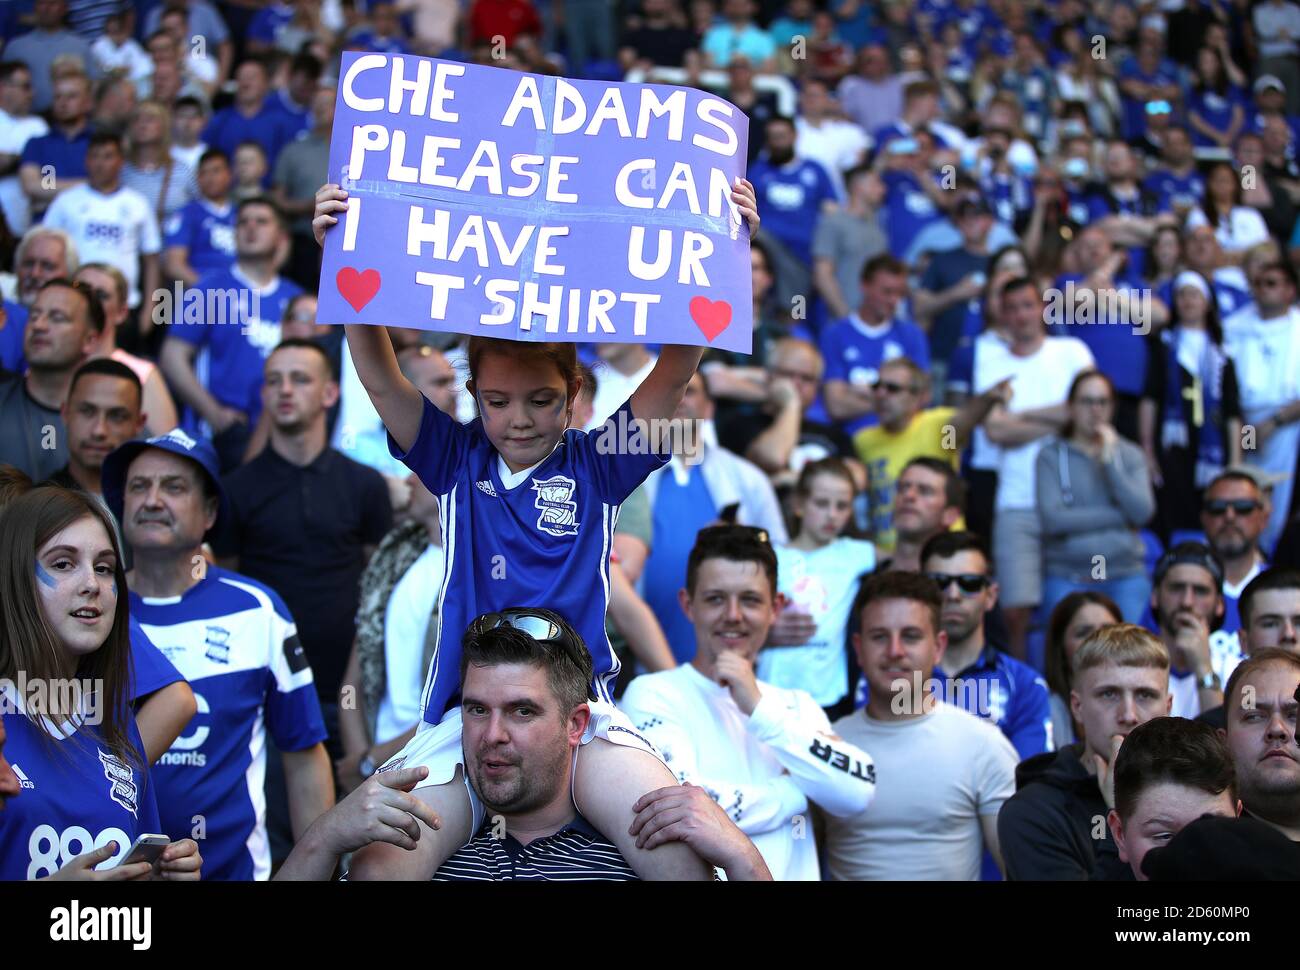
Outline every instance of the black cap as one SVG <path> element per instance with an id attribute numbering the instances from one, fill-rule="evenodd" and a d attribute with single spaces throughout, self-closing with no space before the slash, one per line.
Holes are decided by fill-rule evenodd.
<path id="1" fill-rule="evenodd" d="M 1185 541 L 1177 544 L 1164 553 L 1158 561 L 1154 571 L 1154 583 L 1157 587 L 1171 568 L 1178 565 L 1194 565 L 1202 567 L 1212 575 L 1216 585 L 1221 591 L 1224 579 L 1224 569 L 1218 557 L 1208 545 L 1194 541 Z"/>

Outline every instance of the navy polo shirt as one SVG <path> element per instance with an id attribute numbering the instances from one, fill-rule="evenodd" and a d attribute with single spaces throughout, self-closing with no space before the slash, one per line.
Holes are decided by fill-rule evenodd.
<path id="1" fill-rule="evenodd" d="M 218 556 L 239 556 L 239 572 L 270 586 L 282 597 L 297 625 L 300 640 L 312 668 L 319 697 L 325 703 L 335 704 L 353 641 L 361 575 L 366 563 L 364 547 L 377 545 L 393 525 L 387 484 L 379 473 L 328 447 L 307 466 L 293 465 L 268 445 L 255 459 L 232 472 L 222 483 L 231 508 L 213 542 Z"/>
<path id="2" fill-rule="evenodd" d="M 47 165 L 53 165 L 56 177 L 71 179 L 87 178 L 86 157 L 92 132 L 90 125 L 84 125 L 77 133 L 70 138 L 57 126 L 45 135 L 29 139 L 22 152 L 20 165 L 31 163 L 43 168 Z"/>

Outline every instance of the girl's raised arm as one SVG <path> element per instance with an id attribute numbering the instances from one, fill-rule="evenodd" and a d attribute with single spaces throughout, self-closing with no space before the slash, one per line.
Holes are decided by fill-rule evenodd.
<path id="1" fill-rule="evenodd" d="M 671 418 L 679 405 L 687 385 L 697 369 L 703 354 L 703 348 L 677 345 L 665 345 L 661 349 L 656 365 L 632 397 L 632 412 L 634 417 L 644 420 Z M 732 199 L 749 228 L 750 239 L 756 234 L 760 224 L 754 187 L 747 179 L 738 178 L 732 192 Z"/>

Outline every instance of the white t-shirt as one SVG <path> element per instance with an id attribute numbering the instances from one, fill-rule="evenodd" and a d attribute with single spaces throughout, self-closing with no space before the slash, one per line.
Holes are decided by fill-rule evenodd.
<path id="1" fill-rule="evenodd" d="M 875 569 L 875 550 L 872 543 L 843 537 L 818 550 L 804 551 L 785 546 L 777 548 L 779 590 L 799 609 L 810 614 L 818 627 L 808 643 L 794 647 L 768 647 L 759 652 L 757 674 L 761 680 L 780 687 L 806 691 L 823 707 L 835 704 L 848 692 L 846 632 L 852 605 L 861 576 Z"/>
<path id="2" fill-rule="evenodd" d="M 91 43 L 91 53 L 103 74 L 122 69 L 133 83 L 152 76 L 154 68 L 153 61 L 138 42 L 132 38 L 128 38 L 121 46 L 117 46 L 107 35 L 101 35 Z"/>
<path id="3" fill-rule="evenodd" d="M 171 154 L 173 159 L 184 164 L 197 174 L 199 166 L 199 161 L 202 155 L 209 147 L 206 143 L 200 141 L 191 147 L 185 147 L 173 144 L 171 148 Z"/>
<path id="4" fill-rule="evenodd" d="M 826 170 L 841 201 L 846 197 L 843 173 L 861 163 L 867 151 L 871 146 L 871 138 L 856 124 L 844 121 L 828 120 L 815 127 L 801 117 L 796 122 L 796 155 L 817 162 Z"/>
<path id="5" fill-rule="evenodd" d="M 142 194 L 124 186 L 107 196 L 84 182 L 58 195 L 46 211 L 44 225 L 66 230 L 75 241 L 81 263 L 104 262 L 119 269 L 127 279 L 129 294 L 128 303 L 132 308 L 139 305 L 140 256 L 156 254 L 161 250 L 161 238 L 155 214 Z"/>
<path id="6" fill-rule="evenodd" d="M 1059 404 L 1065 401 L 1072 381 L 1079 372 L 1094 366 L 1092 354 L 1083 341 L 1073 337 L 1047 337 L 1038 351 L 1026 358 L 1009 353 L 995 363 L 1005 366 L 1001 370 L 991 363 L 975 376 L 974 394 L 981 394 L 1003 379 L 1011 378 L 1013 395 L 1008 411 L 1015 413 Z M 1025 444 L 1001 449 L 996 509 L 1033 509 L 1036 505 L 1035 472 L 1037 453 L 1051 435 L 1046 435 Z"/>
<path id="7" fill-rule="evenodd" d="M 1011 355 L 1007 341 L 994 330 L 985 330 L 975 338 L 971 388 L 981 387 L 986 389 L 993 386 L 1010 372 L 1006 361 Z M 974 428 L 971 438 L 970 468 L 995 472 L 998 468 L 1002 450 L 990 440 L 982 424 Z"/>
<path id="8" fill-rule="evenodd" d="M 1263 321 L 1256 306 L 1252 302 L 1232 316 L 1224 323 L 1224 349 L 1234 362 L 1245 424 L 1255 425 L 1273 415 L 1284 405 L 1300 398 L 1300 308 L 1292 307 L 1285 316 Z M 1270 548 L 1284 527 L 1290 506 L 1297 451 L 1300 447 L 1300 424 L 1293 422 L 1281 426 L 1254 450 L 1246 452 L 1246 462 L 1265 470 L 1287 476 L 1274 484 L 1269 525 L 1263 539 L 1265 548 Z"/>
<path id="9" fill-rule="evenodd" d="M 1244 250 L 1269 239 L 1269 232 L 1262 216 L 1256 209 L 1246 206 L 1234 206 L 1227 219 L 1221 219 L 1215 233 L 1216 237 L 1224 250 L 1231 252 Z M 1189 231 L 1209 223 L 1203 210 L 1198 207 L 1189 211 L 1185 228 Z"/>
<path id="10" fill-rule="evenodd" d="M 376 742 L 383 743 L 396 737 L 420 722 L 422 716 L 423 657 L 428 625 L 442 585 L 444 566 L 442 547 L 430 544 L 392 589 L 385 612 L 385 691 L 377 713 Z"/>
<path id="11" fill-rule="evenodd" d="M 0 154 L 20 155 L 30 139 L 48 134 L 49 128 L 45 120 L 37 115 L 15 117 L 0 109 Z M 0 203 L 10 230 L 18 237 L 25 232 L 31 221 L 30 201 L 22 190 L 19 175 L 15 173 L 0 179 Z"/>
<path id="12" fill-rule="evenodd" d="M 979 880 L 984 844 L 980 818 L 994 820 L 1005 801 L 1015 792 L 1015 770 L 1019 758 L 1013 746 L 995 726 L 950 704 L 938 703 L 930 714 L 908 720 L 882 721 L 869 718 L 864 709 L 835 722 L 835 731 L 848 742 L 873 754 L 880 787 L 871 807 L 859 816 L 845 819 L 827 818 L 826 853 L 829 878 L 836 880 Z"/>
<path id="13" fill-rule="evenodd" d="M 657 355 L 651 354 L 645 365 L 630 375 L 623 375 L 612 367 L 598 362 L 593 368 L 597 383 L 597 390 L 593 403 L 592 420 L 584 430 L 589 431 L 599 428 L 625 403 L 649 375 L 657 362 Z"/>
<path id="14" fill-rule="evenodd" d="M 759 682 L 761 699 L 748 717 L 737 707 L 729 691 L 687 664 L 668 671 L 644 675 L 632 681 L 619 704 L 680 779 L 703 787 L 755 843 L 776 880 L 818 880 L 820 867 L 807 804 L 813 801 L 829 815 L 850 816 L 866 811 L 873 795 L 875 775 L 870 756 L 850 744 L 832 740 L 831 723 L 810 695 Z"/>
<path id="15" fill-rule="evenodd" d="M 342 347 L 339 384 L 340 388 L 340 403 L 331 446 L 353 460 L 370 467 L 383 474 L 405 479 L 411 471 L 390 453 L 387 443 L 387 431 L 364 386 L 361 382 L 350 354 L 350 348 L 345 338 Z"/>

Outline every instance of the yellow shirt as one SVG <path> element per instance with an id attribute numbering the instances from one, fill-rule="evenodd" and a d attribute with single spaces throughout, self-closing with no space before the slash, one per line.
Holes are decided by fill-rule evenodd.
<path id="1" fill-rule="evenodd" d="M 950 463 L 955 470 L 959 467 L 960 448 L 952 422 L 957 410 L 950 407 L 938 407 L 919 412 L 905 430 L 894 434 L 878 425 L 860 430 L 853 439 L 857 454 L 868 470 L 868 486 L 875 543 L 882 552 L 892 551 L 896 541 L 892 518 L 896 480 L 910 460 L 921 457 L 933 457 Z M 954 528 L 964 528 L 964 524 L 959 521 Z"/>

